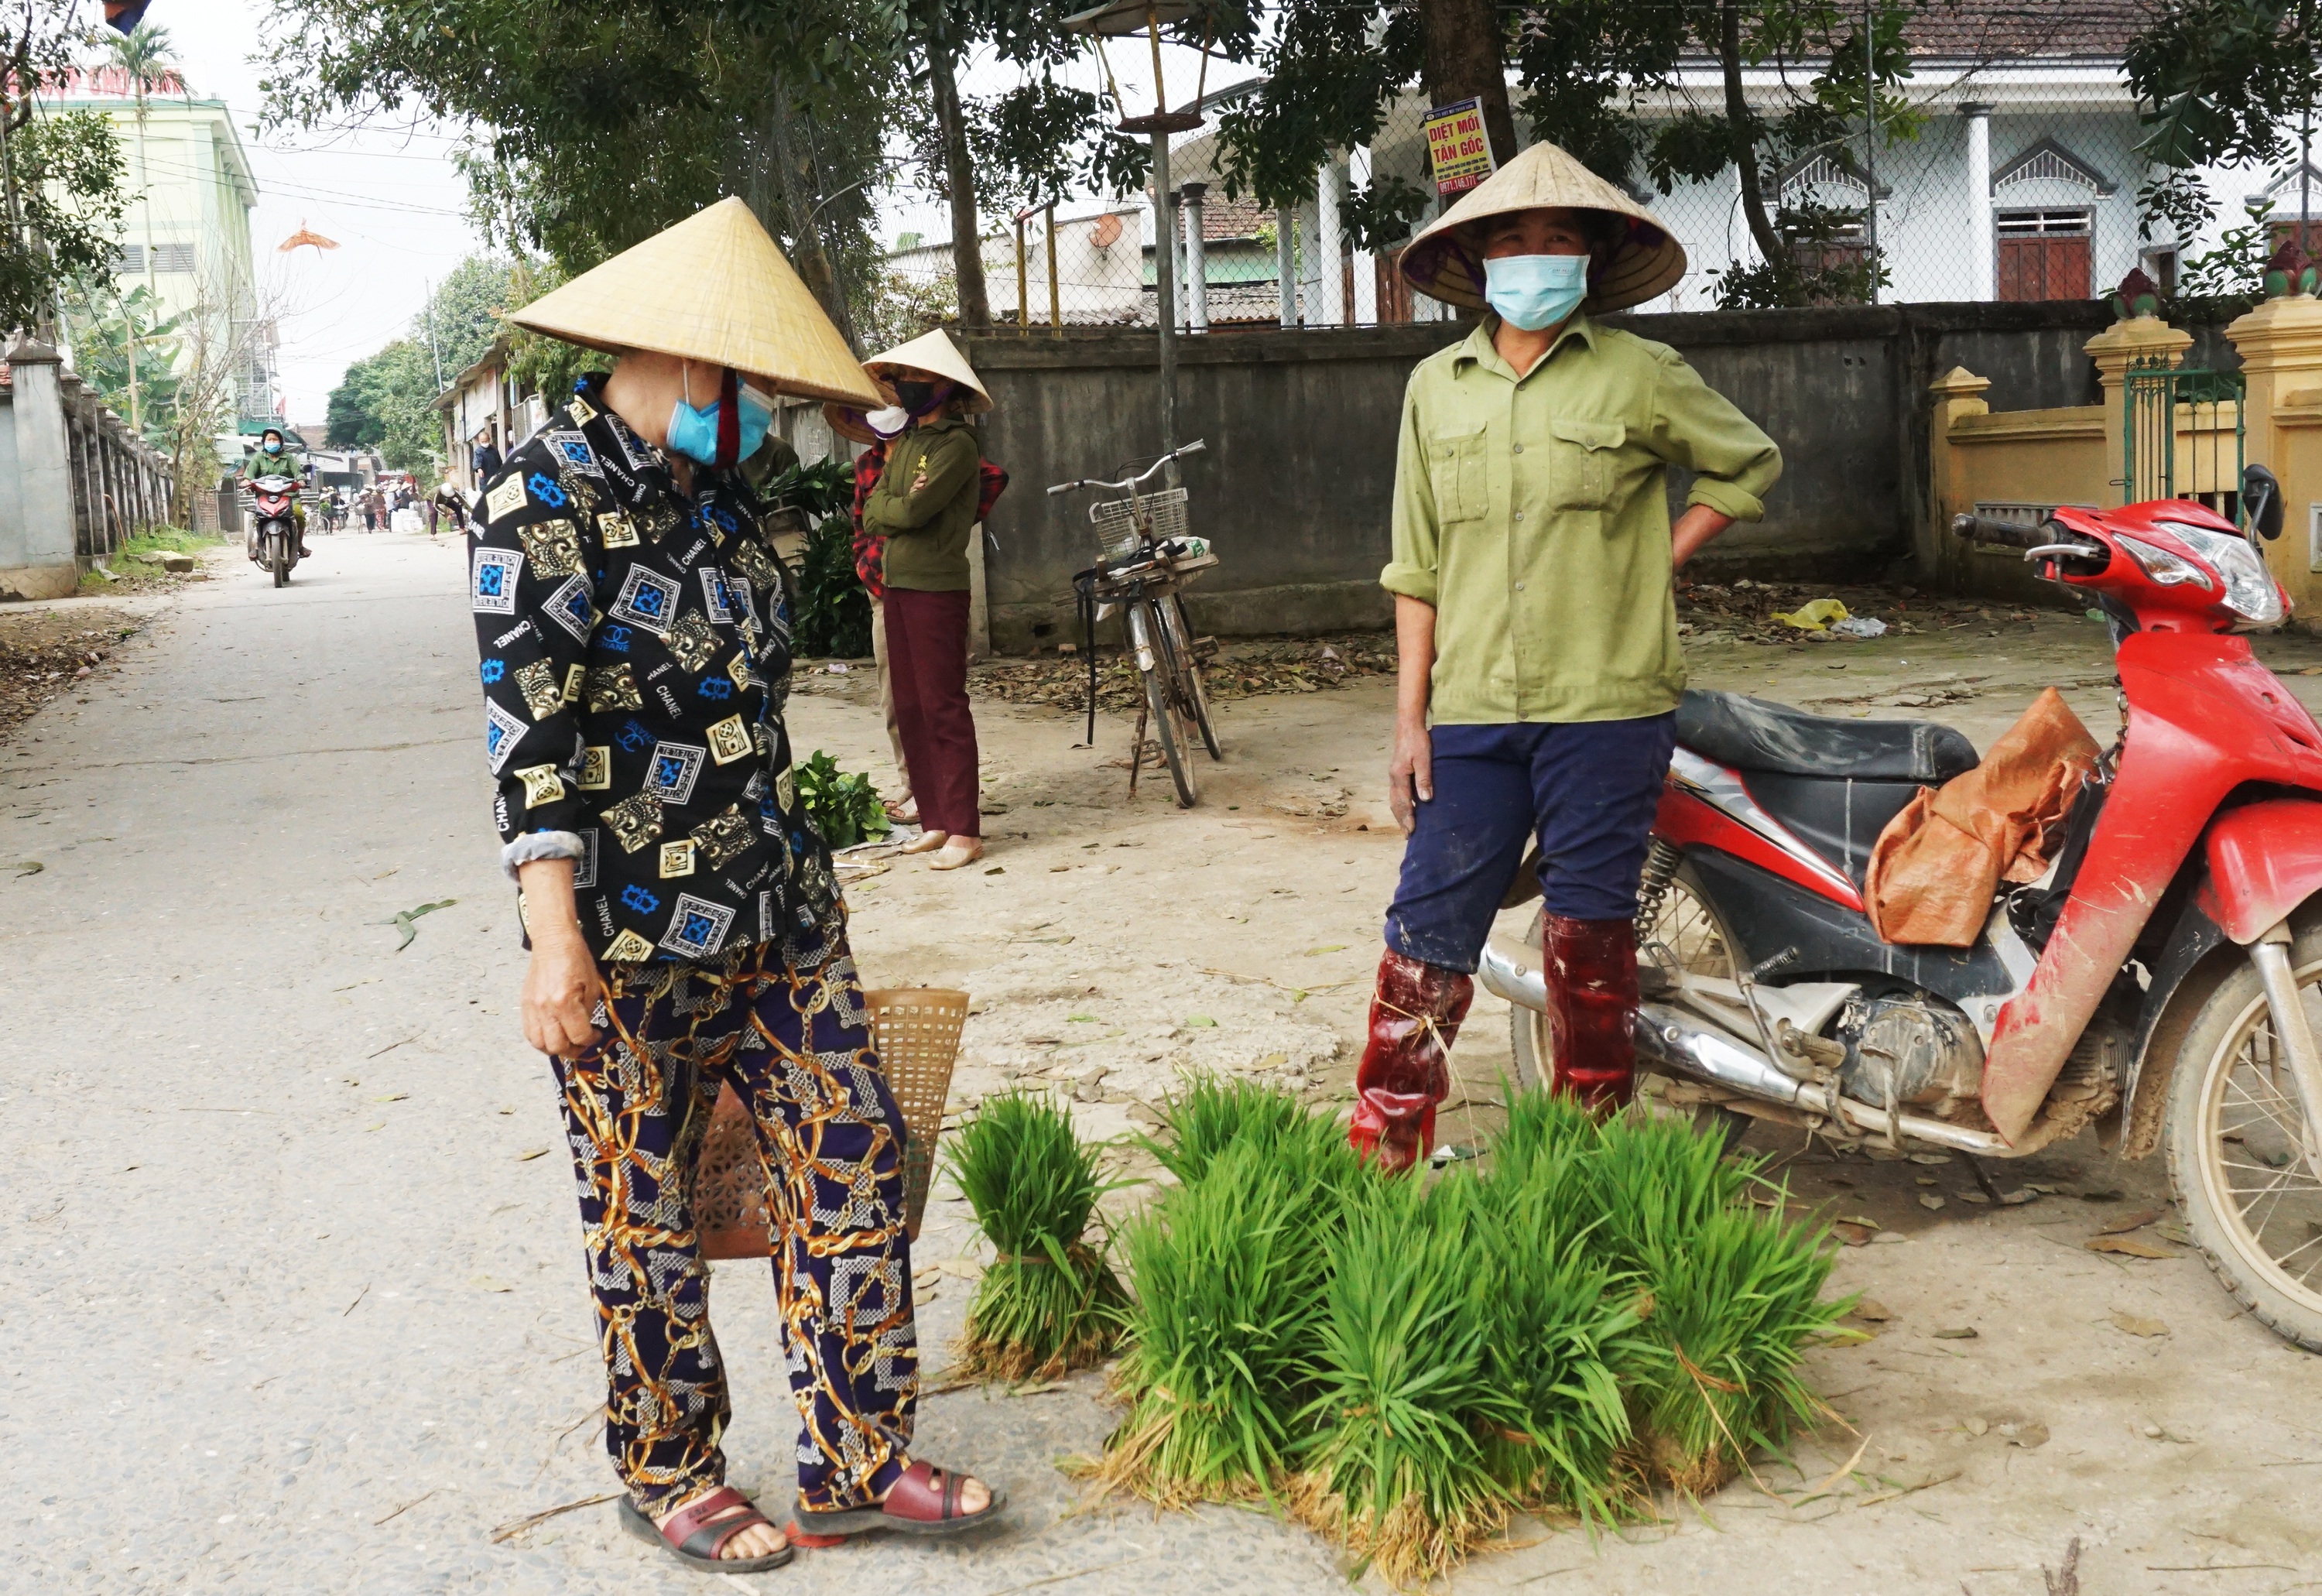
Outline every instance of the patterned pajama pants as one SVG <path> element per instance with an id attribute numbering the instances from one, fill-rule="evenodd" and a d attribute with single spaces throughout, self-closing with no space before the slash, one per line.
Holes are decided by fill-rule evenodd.
<path id="1" fill-rule="evenodd" d="M 606 966 L 610 1026 L 590 1057 L 555 1060 L 576 1172 L 608 1389 L 607 1447 L 639 1509 L 656 1515 L 725 1481 L 720 1438 L 731 1412 L 724 1371 L 710 1325 L 690 1198 L 695 1166 L 721 1081 L 752 1108 L 776 1229 L 775 1274 L 790 1382 L 802 1426 L 797 1460 L 801 1498 L 809 1509 L 865 1506 L 881 1497 L 907 1464 L 919 1383 L 903 1203 L 901 1118 L 873 1053 L 856 973 L 839 926 L 822 947 L 745 946 L 699 965 Z"/>

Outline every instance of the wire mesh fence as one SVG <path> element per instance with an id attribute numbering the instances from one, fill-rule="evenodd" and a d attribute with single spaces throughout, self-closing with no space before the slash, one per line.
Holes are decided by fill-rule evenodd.
<path id="1" fill-rule="evenodd" d="M 2116 58 L 2064 55 L 1922 66 L 1907 86 L 1907 111 L 1883 123 L 1875 144 L 1861 131 L 1760 169 L 1769 237 L 1752 230 L 1737 168 L 1660 190 L 1639 169 L 1618 178 L 1685 245 L 1690 268 L 1683 282 L 1640 311 L 1696 311 L 1765 303 L 1742 289 L 1772 245 L 1825 290 L 1808 302 L 2039 301 L 2100 297 L 2140 265 L 2168 293 L 2191 275 L 2217 293 L 2236 271 L 2254 287 L 2253 264 L 2322 203 L 2322 176 L 2294 149 L 2281 164 L 2202 173 L 2216 215 L 2189 237 L 2142 215 L 2138 194 L 2151 174 L 2135 145 L 2145 132 Z M 1322 329 L 1450 319 L 1450 308 L 1409 289 L 1394 269 L 1402 244 L 1452 200 L 1434 196 L 1423 128 L 1428 106 L 1416 92 L 1394 101 L 1369 144 L 1339 153 L 1316 171 L 1312 192 L 1293 207 L 1269 208 L 1228 189 L 1213 96 L 1205 125 L 1172 141 L 1173 204 L 1163 220 L 1147 193 L 1088 196 L 1005 219 L 984 236 L 981 253 L 992 321 L 1032 333 L 1157 325 L 1156 252 L 1165 239 L 1174 250 L 1175 324 L 1190 333 L 1281 326 Z M 894 293 L 931 322 L 957 313 L 951 240 L 905 235 L 885 262 Z M 1712 64 L 1637 107 L 1646 122 L 1720 108 L 1723 90 Z M 1409 230 L 1392 242 L 1358 238 L 1354 222 L 1401 192 Z M 1749 92 L 1770 112 L 1790 90 L 1769 72 L 1751 75 Z M 2242 229 L 2238 263 L 2223 260 L 2233 229 Z M 2264 226 L 2249 223 L 2252 205 L 2271 213 Z"/>

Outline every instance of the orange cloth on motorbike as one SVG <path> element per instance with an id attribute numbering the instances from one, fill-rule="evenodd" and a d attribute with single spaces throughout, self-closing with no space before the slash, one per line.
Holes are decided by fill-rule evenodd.
<path id="1" fill-rule="evenodd" d="M 2099 759 L 2099 748 L 2059 693 L 2046 689 L 2009 731 L 1991 745 L 1979 764 L 1938 789 L 1924 788 L 1881 830 L 1868 867 L 1864 895 L 1869 917 L 1879 936 L 1888 944 L 1969 946 L 1978 939 L 1988 917 L 1998 883 L 2035 881 L 2047 869 L 2049 844 Z"/>

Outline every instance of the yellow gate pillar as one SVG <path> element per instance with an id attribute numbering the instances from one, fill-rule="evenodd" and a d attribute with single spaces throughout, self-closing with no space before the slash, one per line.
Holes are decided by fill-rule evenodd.
<path id="1" fill-rule="evenodd" d="M 2172 327 L 2154 315 L 2145 314 L 2119 320 L 2083 345 L 2098 368 L 2105 415 L 2105 441 L 2108 508 L 2123 505 L 2128 470 L 2125 448 L 2125 374 L 2132 366 L 2177 368 L 2193 342 L 2191 334 Z"/>
<path id="2" fill-rule="evenodd" d="M 2281 480 L 2286 506 L 2284 537 L 2264 548 L 2269 565 L 2290 596 L 2299 619 L 2309 627 L 2317 621 L 2317 600 L 2322 600 L 2322 575 L 2316 574 L 2312 506 L 2322 502 L 2322 301 L 2308 294 L 2283 294 L 2232 322 L 2226 333 L 2242 356 L 2246 389 L 2244 400 L 2245 460 L 2270 467 Z"/>

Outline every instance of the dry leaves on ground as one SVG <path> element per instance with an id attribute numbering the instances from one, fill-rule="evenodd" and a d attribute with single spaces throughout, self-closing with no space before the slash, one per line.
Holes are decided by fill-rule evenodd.
<path id="1" fill-rule="evenodd" d="M 0 627 L 0 734 L 32 716 L 52 699 L 95 674 L 123 640 L 135 634 L 140 623 L 122 611 L 76 610 L 69 612 L 41 611 L 10 616 Z"/>

